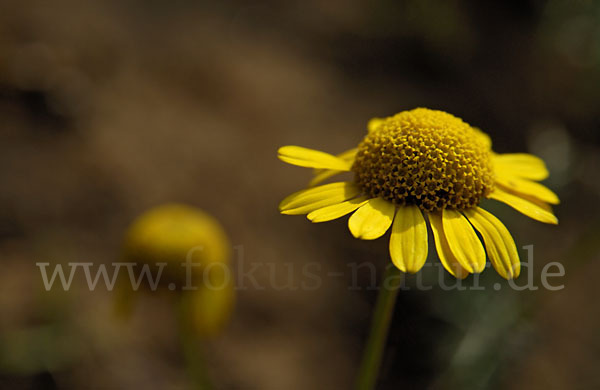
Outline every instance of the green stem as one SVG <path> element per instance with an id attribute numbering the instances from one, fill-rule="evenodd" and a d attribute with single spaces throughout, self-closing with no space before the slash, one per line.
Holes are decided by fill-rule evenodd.
<path id="1" fill-rule="evenodd" d="M 212 385 L 206 371 L 205 362 L 200 340 L 192 324 L 190 313 L 190 302 L 185 295 L 181 297 L 178 307 L 179 309 L 178 317 L 179 323 L 179 337 L 189 377 L 193 383 L 193 388 L 197 390 L 208 390 L 212 389 Z"/>
<path id="2" fill-rule="evenodd" d="M 388 332 L 393 313 L 394 306 L 396 298 L 402 279 L 401 271 L 391 264 L 386 267 L 377 298 L 375 310 L 372 319 L 370 333 L 359 370 L 356 385 L 356 390 L 371 390 L 375 388 L 385 346 Z"/>

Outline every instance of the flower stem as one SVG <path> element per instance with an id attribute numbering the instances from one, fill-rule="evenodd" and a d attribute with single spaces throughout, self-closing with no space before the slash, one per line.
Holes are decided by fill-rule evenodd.
<path id="1" fill-rule="evenodd" d="M 390 264 L 386 268 L 380 287 L 372 320 L 370 332 L 359 370 L 355 390 L 371 390 L 375 388 L 386 342 L 388 331 L 392 317 L 397 294 L 402 280 L 401 273 L 395 266 Z"/>
<path id="2" fill-rule="evenodd" d="M 206 371 L 204 356 L 202 348 L 201 341 L 192 325 L 190 317 L 190 301 L 184 297 L 179 303 L 179 337 L 189 377 L 192 382 L 192 388 L 196 390 L 209 390 L 213 388 L 210 380 Z"/>

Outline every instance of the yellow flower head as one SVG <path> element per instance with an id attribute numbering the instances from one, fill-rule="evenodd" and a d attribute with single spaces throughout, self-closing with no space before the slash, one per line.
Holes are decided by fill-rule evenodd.
<path id="1" fill-rule="evenodd" d="M 329 221 L 352 213 L 348 223 L 351 234 L 360 239 L 376 239 L 392 229 L 389 248 L 392 261 L 401 271 L 414 273 L 421 269 L 427 257 L 427 234 L 426 219 L 430 223 L 440 261 L 452 275 L 463 279 L 470 273 L 479 273 L 485 268 L 486 254 L 499 274 L 508 279 L 518 277 L 520 270 L 520 263 L 514 241 L 505 226 L 496 217 L 477 206 L 483 198 L 496 199 L 541 222 L 556 224 L 557 220 L 548 204 L 558 204 L 558 198 L 552 191 L 534 181 L 546 178 L 548 173 L 542 160 L 529 154 L 496 154 L 492 151 L 490 138 L 480 130 L 445 112 L 419 108 L 385 118 L 375 118 L 369 121 L 367 134 L 358 147 L 336 156 L 327 153 L 295 146 L 286 146 L 279 149 L 279 158 L 291 164 L 316 169 L 311 187 L 339 173 L 350 171 L 354 173 L 354 180 L 327 184 L 300 191 L 285 198 L 279 206 L 283 214 L 307 214 L 310 221 L 317 222 Z M 475 228 L 483 238 L 485 249 L 474 230 Z"/>
<path id="2" fill-rule="evenodd" d="M 417 205 L 422 211 L 433 211 L 445 208 L 462 209 L 476 206 L 484 196 L 488 195 L 494 187 L 493 170 L 488 146 L 475 130 L 460 119 L 444 112 L 420 108 L 410 111 L 405 111 L 381 121 L 361 142 L 352 168 L 357 185 L 372 197 L 381 197 L 397 205 Z"/>
<path id="3" fill-rule="evenodd" d="M 188 311 L 191 315 L 193 324 L 197 331 L 204 335 L 214 334 L 222 327 L 228 318 L 232 308 L 234 299 L 232 278 L 229 268 L 230 245 L 224 230 L 216 219 L 196 208 L 179 204 L 166 204 L 151 209 L 140 216 L 131 224 L 125 236 L 123 252 L 126 261 L 149 266 L 154 276 L 158 275 L 159 264 L 163 263 L 159 284 L 160 288 L 171 290 L 181 290 L 185 302 L 191 306 Z M 192 266 L 186 266 L 186 262 L 192 262 Z"/>
<path id="4" fill-rule="evenodd" d="M 166 263 L 165 272 L 170 272 L 171 277 L 176 278 L 178 282 L 185 280 L 185 269 L 179 265 L 190 257 L 193 262 L 201 264 L 205 266 L 212 263 L 228 262 L 230 246 L 224 230 L 216 219 L 202 211 L 192 207 L 180 204 L 166 204 L 151 209 L 142 214 L 132 223 L 127 232 L 124 243 L 124 253 L 128 260 L 153 265 L 157 263 Z M 193 267 L 195 276 L 201 276 L 203 267 Z"/>

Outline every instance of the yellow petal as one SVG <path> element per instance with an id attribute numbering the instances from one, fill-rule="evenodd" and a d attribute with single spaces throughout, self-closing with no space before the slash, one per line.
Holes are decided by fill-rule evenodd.
<path id="1" fill-rule="evenodd" d="M 379 118 L 375 117 L 375 118 L 370 119 L 367 125 L 368 134 L 376 130 L 385 120 L 385 118 Z"/>
<path id="2" fill-rule="evenodd" d="M 315 223 L 320 222 L 330 221 L 344 216 L 350 213 L 365 204 L 369 199 L 367 196 L 363 196 L 340 203 L 329 206 L 310 212 L 307 217 L 310 220 Z"/>
<path id="3" fill-rule="evenodd" d="M 505 173 L 510 175 L 533 180 L 542 180 L 548 177 L 548 171 L 543 160 L 536 156 L 529 154 L 519 153 L 517 154 L 497 154 L 493 155 L 493 161 L 496 171 L 500 174 Z"/>
<path id="4" fill-rule="evenodd" d="M 393 220 L 395 210 L 395 206 L 390 202 L 381 198 L 372 198 L 357 210 L 354 213 L 349 219 L 348 224 L 350 230 L 354 237 L 367 240 L 377 239 L 383 235 L 389 228 Z"/>
<path id="5" fill-rule="evenodd" d="M 349 161 L 353 162 L 355 159 L 356 155 L 358 151 L 358 148 L 353 148 L 351 149 L 341 153 L 336 156 L 337 157 L 345 161 Z"/>
<path id="6" fill-rule="evenodd" d="M 439 258 L 442 264 L 447 271 L 456 278 L 463 279 L 467 277 L 469 273 L 466 269 L 462 267 L 450 249 L 444 233 L 441 212 L 437 212 L 435 213 L 429 213 L 429 222 L 433 232 L 436 249 Z"/>
<path id="7" fill-rule="evenodd" d="M 343 202 L 356 196 L 361 192 L 357 186 L 350 182 L 337 182 L 299 191 L 290 195 L 280 202 L 279 208 L 281 213 L 291 215 L 306 214 L 318 209 L 328 206 Z"/>
<path id="8" fill-rule="evenodd" d="M 520 194 L 508 189 L 506 189 L 500 186 L 501 187 L 499 188 L 508 193 L 530 202 L 542 209 L 552 214 L 553 214 L 553 212 L 552 208 L 548 203 L 540 201 L 540 200 L 531 196 Z"/>
<path id="9" fill-rule="evenodd" d="M 455 210 L 443 209 L 442 216 L 444 233 L 450 248 L 459 263 L 470 272 L 477 273 L 481 272 L 485 269 L 486 255 L 482 244 L 468 220 L 459 212 Z"/>
<path id="10" fill-rule="evenodd" d="M 490 213 L 478 207 L 465 210 L 465 214 L 474 227 L 477 229 L 483 238 L 488 256 L 492 264 L 498 273 L 506 279 L 512 279 L 518 277 L 520 272 L 520 262 L 516 246 L 510 233 L 500 220 Z"/>
<path id="11" fill-rule="evenodd" d="M 514 176 L 503 175 L 501 174 L 496 176 L 496 182 L 506 189 L 508 189 L 519 194 L 530 196 L 540 201 L 555 204 L 561 203 L 558 196 L 552 191 L 543 185 L 526 179 L 522 179 Z"/>
<path id="12" fill-rule="evenodd" d="M 309 186 L 314 186 L 324 181 L 333 176 L 344 172 L 345 171 L 326 169 L 315 169 L 315 170 L 313 179 L 309 182 Z M 349 162 L 353 163 L 357 153 L 358 149 L 354 148 L 337 155 L 336 157 Z"/>
<path id="13" fill-rule="evenodd" d="M 509 193 L 497 187 L 488 197 L 505 203 L 518 211 L 531 218 L 544 223 L 554 224 L 558 224 L 558 220 L 552 213 L 552 212 L 524 198 Z"/>
<path id="14" fill-rule="evenodd" d="M 325 152 L 315 150 L 297 146 L 284 146 L 278 149 L 278 157 L 283 161 L 290 164 L 304 167 L 330 169 L 344 171 L 350 170 L 352 163 L 344 160 Z"/>
<path id="15" fill-rule="evenodd" d="M 313 186 L 317 185 L 330 178 L 336 175 L 344 172 L 345 171 L 334 170 L 320 169 L 311 180 L 309 183 L 309 186 Z"/>
<path id="16" fill-rule="evenodd" d="M 426 260 L 428 251 L 427 230 L 425 220 L 420 210 L 417 206 L 412 205 L 398 207 L 394 219 L 389 248 L 392 261 L 397 268 L 404 272 L 416 273 L 422 268 Z"/>
<path id="17" fill-rule="evenodd" d="M 221 331 L 227 323 L 232 313 L 235 302 L 235 295 L 233 279 L 230 271 L 226 271 L 228 268 L 214 266 L 216 267 L 209 268 L 209 274 L 206 278 L 210 284 L 207 286 L 200 286 L 197 290 L 191 291 L 185 291 L 182 297 L 190 307 L 190 319 L 197 334 L 201 337 L 213 337 Z"/>

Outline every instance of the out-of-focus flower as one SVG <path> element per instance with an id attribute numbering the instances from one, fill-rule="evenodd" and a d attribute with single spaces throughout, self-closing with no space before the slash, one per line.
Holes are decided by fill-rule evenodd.
<path id="1" fill-rule="evenodd" d="M 155 285 L 141 271 L 140 276 L 144 290 L 157 291 L 169 290 L 178 295 L 182 304 L 186 306 L 187 319 L 198 334 L 208 336 L 216 334 L 226 323 L 231 313 L 234 301 L 233 281 L 229 266 L 230 246 L 224 230 L 216 219 L 198 209 L 180 204 L 166 204 L 154 208 L 140 215 L 130 226 L 125 236 L 123 254 L 125 261 L 134 263 L 149 270 L 154 279 Z M 126 294 L 134 291 L 127 285 L 124 289 Z M 120 299 L 127 299 L 121 295 Z"/>
<path id="2" fill-rule="evenodd" d="M 537 181 L 547 178 L 548 172 L 543 161 L 535 156 L 527 154 L 497 154 L 492 151 L 490 138 L 480 130 L 445 112 L 423 108 L 419 108 L 384 118 L 373 118 L 368 125 L 368 133 L 357 147 L 337 156 L 296 146 L 284 146 L 278 150 L 280 160 L 294 165 L 316 169 L 311 187 L 339 173 L 354 172 L 354 180 L 331 183 L 299 191 L 285 198 L 280 204 L 282 214 L 306 214 L 312 222 L 329 221 L 353 213 L 348 222 L 349 229 L 356 238 L 370 240 L 379 238 L 392 228 L 389 249 L 392 261 L 402 272 L 417 273 L 426 262 L 428 247 L 427 219 L 432 229 L 438 255 L 445 269 L 457 278 L 463 278 L 470 274 L 484 271 L 487 255 L 498 273 L 506 279 L 515 278 L 520 274 L 520 262 L 514 241 L 506 227 L 495 216 L 479 207 L 482 198 L 491 198 L 505 203 L 533 219 L 550 224 L 559 223 L 549 205 L 560 203 L 557 195 Z M 483 239 L 483 246 L 475 231 L 480 233 Z"/>

